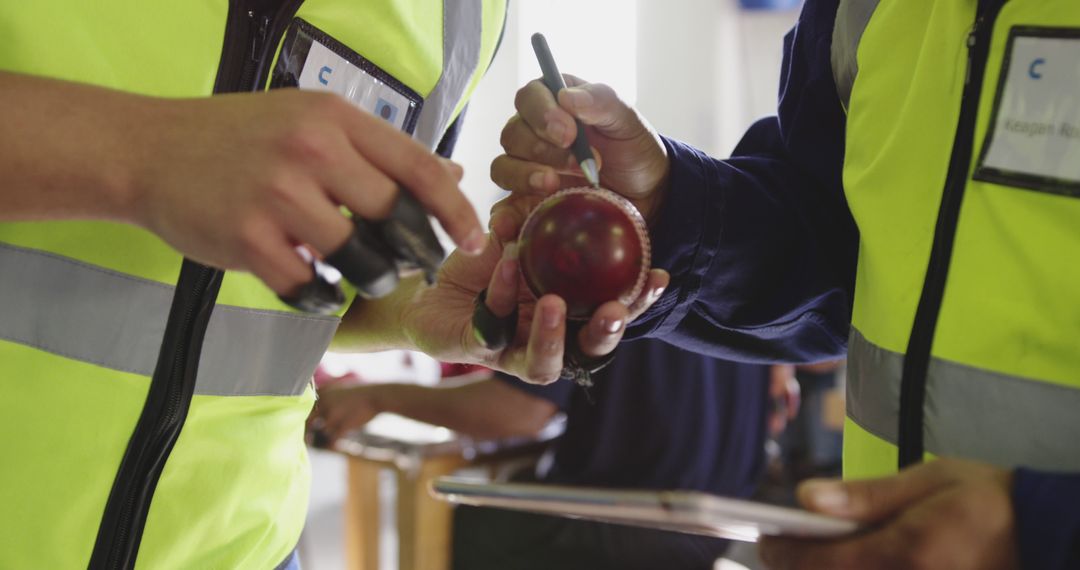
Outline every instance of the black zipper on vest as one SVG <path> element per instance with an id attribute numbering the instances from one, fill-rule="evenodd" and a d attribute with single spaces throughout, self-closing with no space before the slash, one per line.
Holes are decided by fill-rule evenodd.
<path id="1" fill-rule="evenodd" d="M 924 454 L 923 424 L 926 383 L 935 331 L 942 303 L 962 203 L 973 153 L 974 131 L 994 24 L 1006 0 L 979 0 L 975 23 L 967 39 L 968 59 L 960 113 L 945 184 L 937 217 L 930 258 L 907 349 L 902 370 L 898 440 L 898 463 L 900 468 L 921 462 Z"/>
<path id="2" fill-rule="evenodd" d="M 166 325 L 161 347 L 145 403 L 120 465 L 103 514 L 88 567 L 92 569 L 126 569 L 134 567 L 152 498 L 163 469 L 184 425 L 194 392 L 202 345 L 224 272 L 184 258 Z M 215 94 L 260 90 L 269 68 L 277 40 L 303 0 L 230 0 L 222 52 L 214 89 Z"/>

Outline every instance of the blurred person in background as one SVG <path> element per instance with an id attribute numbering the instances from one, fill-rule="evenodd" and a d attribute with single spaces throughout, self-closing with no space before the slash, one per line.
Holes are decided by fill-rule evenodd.
<path id="1" fill-rule="evenodd" d="M 390 412 L 445 427 L 481 440 L 534 435 L 558 412 L 566 413 L 566 431 L 552 446 L 534 472 L 520 473 L 514 479 L 566 485 L 619 488 L 696 490 L 725 496 L 748 497 L 755 491 L 764 463 L 764 444 L 770 429 L 781 429 L 798 404 L 788 391 L 793 380 L 791 368 L 733 363 L 692 353 L 652 339 L 623 346 L 610 366 L 594 375 L 595 386 L 586 390 L 567 380 L 540 387 L 500 373 L 434 388 L 407 384 L 325 385 L 313 416 L 331 441 L 362 426 L 379 412 Z M 590 569 L 619 568 L 707 570 L 726 551 L 727 541 L 714 538 L 495 509 L 459 506 L 455 509 L 453 566 L 460 570 L 504 569 Z"/>

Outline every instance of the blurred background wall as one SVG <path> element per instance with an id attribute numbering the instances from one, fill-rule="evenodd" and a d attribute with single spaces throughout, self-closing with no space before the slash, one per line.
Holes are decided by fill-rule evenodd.
<path id="1" fill-rule="evenodd" d="M 540 75 L 529 41 L 532 32 L 545 33 L 562 72 L 611 85 L 662 133 L 690 143 L 717 156 L 726 156 L 738 141 L 744 129 L 756 119 L 774 113 L 783 35 L 796 21 L 798 10 L 743 10 L 735 0 L 513 0 L 501 50 L 473 98 L 455 156 L 466 168 L 464 187 L 482 211 L 502 193 L 488 179 L 490 161 L 500 153 L 499 134 L 506 120 L 513 114 L 513 95 L 522 84 Z"/>

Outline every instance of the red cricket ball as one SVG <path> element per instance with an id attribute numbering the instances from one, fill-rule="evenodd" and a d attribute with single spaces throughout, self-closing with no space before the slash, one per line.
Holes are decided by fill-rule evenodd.
<path id="1" fill-rule="evenodd" d="M 556 193 L 539 204 L 530 214 L 522 228 L 518 242 L 520 267 L 526 283 L 536 297 L 551 293 L 558 295 L 567 302 L 568 318 L 587 319 L 598 306 L 614 299 L 628 304 L 638 297 L 645 282 L 650 264 L 650 245 L 644 220 L 635 207 L 622 197 L 610 191 L 591 188 L 575 188 Z"/>

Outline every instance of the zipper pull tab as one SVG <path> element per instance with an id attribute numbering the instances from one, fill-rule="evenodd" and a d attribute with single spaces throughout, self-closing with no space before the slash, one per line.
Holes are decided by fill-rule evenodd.
<path id="1" fill-rule="evenodd" d="M 258 24 L 258 28 L 256 34 L 251 43 L 251 48 L 250 59 L 254 62 L 258 62 L 260 57 L 259 51 L 265 42 L 268 32 L 270 18 L 264 16 Z M 255 11 L 249 11 L 248 15 L 253 24 L 255 23 Z"/>
<path id="2" fill-rule="evenodd" d="M 977 34 L 983 19 L 980 17 L 975 23 L 972 29 L 969 33 L 966 40 L 967 54 L 967 59 L 964 84 L 966 86 L 970 83 L 973 64 L 974 50 L 977 43 Z"/>

